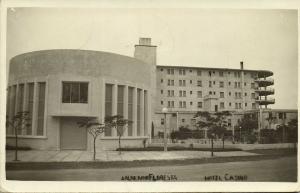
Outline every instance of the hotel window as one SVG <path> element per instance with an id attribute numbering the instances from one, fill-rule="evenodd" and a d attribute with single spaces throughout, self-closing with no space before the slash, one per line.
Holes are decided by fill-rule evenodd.
<path id="1" fill-rule="evenodd" d="M 172 74 L 173 76 L 174 72 L 174 69 L 167 69 L 167 74 Z"/>
<path id="2" fill-rule="evenodd" d="M 223 71 L 219 71 L 219 76 L 222 77 L 223 77 Z"/>
<path id="3" fill-rule="evenodd" d="M 185 75 L 185 69 L 179 69 L 179 75 Z"/>
<path id="4" fill-rule="evenodd" d="M 174 106 L 174 101 L 168 101 L 168 108 L 173 108 Z"/>
<path id="5" fill-rule="evenodd" d="M 229 96 L 231 96 L 231 92 L 229 92 Z"/>
<path id="6" fill-rule="evenodd" d="M 231 84 L 230 80 L 228 83 L 229 87 Z"/>
<path id="7" fill-rule="evenodd" d="M 161 118 L 161 125 L 164 125 L 164 120 L 165 119 Z"/>
<path id="8" fill-rule="evenodd" d="M 161 105 L 163 105 L 163 101 L 161 101 Z"/>
<path id="9" fill-rule="evenodd" d="M 220 98 L 224 98 L 224 92 L 220 92 Z"/>
<path id="10" fill-rule="evenodd" d="M 212 91 L 209 91 L 209 95 L 212 95 Z"/>
<path id="11" fill-rule="evenodd" d="M 212 87 L 212 83 L 213 82 L 209 81 L 209 87 Z"/>
<path id="12" fill-rule="evenodd" d="M 247 103 L 245 103 L 245 107 L 247 107 Z"/>
<path id="13" fill-rule="evenodd" d="M 240 72 L 239 73 L 238 71 L 237 76 L 240 77 Z"/>
<path id="14" fill-rule="evenodd" d="M 251 98 L 254 99 L 255 99 L 255 93 L 251 93 Z"/>
<path id="15" fill-rule="evenodd" d="M 161 94 L 163 94 L 163 90 L 161 90 Z"/>
<path id="16" fill-rule="evenodd" d="M 192 84 L 192 80 L 190 80 L 190 84 Z"/>
<path id="17" fill-rule="evenodd" d="M 192 95 L 192 91 L 190 91 L 190 95 Z"/>
<path id="18" fill-rule="evenodd" d="M 222 81 L 220 82 L 219 83 L 220 88 L 224 88 L 224 82 Z"/>
<path id="19" fill-rule="evenodd" d="M 88 83 L 84 82 L 63 82 L 63 90 L 62 103 L 88 103 Z"/>
<path id="20" fill-rule="evenodd" d="M 244 93 L 244 96 L 247 96 L 247 93 Z"/>
<path id="21" fill-rule="evenodd" d="M 161 69 L 160 69 L 162 73 L 163 71 L 162 67 Z"/>
<path id="22" fill-rule="evenodd" d="M 235 82 L 234 88 L 237 88 L 237 82 Z"/>
<path id="23" fill-rule="evenodd" d="M 238 109 L 238 103 L 235 103 L 235 109 Z"/>
<path id="24" fill-rule="evenodd" d="M 242 98 L 241 93 L 240 91 L 238 94 L 238 98 Z"/>
<path id="25" fill-rule="evenodd" d="M 179 86 L 186 86 L 186 81 L 184 80 L 179 80 Z"/>
<path id="26" fill-rule="evenodd" d="M 209 73 L 209 76 L 211 76 L 211 71 L 207 72 Z"/>
<path id="27" fill-rule="evenodd" d="M 184 123 L 185 121 L 185 119 L 182 119 L 181 122 Z"/>
<path id="28" fill-rule="evenodd" d="M 220 109 L 224 109 L 225 107 L 224 102 L 220 102 Z"/>
<path id="29" fill-rule="evenodd" d="M 133 96 L 134 88 L 132 87 L 128 87 L 128 120 L 131 120 L 132 122 L 133 118 Z M 133 124 L 128 124 L 128 136 L 133 136 Z M 161 104 L 163 104 L 163 101 L 161 101 Z"/>
<path id="30" fill-rule="evenodd" d="M 238 96 L 238 93 L 236 91 L 235 93 L 235 97 L 237 100 Z"/>
<path id="31" fill-rule="evenodd" d="M 192 70 L 190 70 L 190 73 L 192 73 Z"/>
<path id="32" fill-rule="evenodd" d="M 198 87 L 202 87 L 202 81 L 197 81 L 197 85 Z"/>
<path id="33" fill-rule="evenodd" d="M 202 102 L 198 102 L 198 108 L 202 108 Z"/>
<path id="34" fill-rule="evenodd" d="M 247 83 L 244 83 L 244 86 L 247 86 Z"/>
<path id="35" fill-rule="evenodd" d="M 198 91 L 197 93 L 197 97 L 200 98 L 202 98 L 202 91 Z"/>
<path id="36" fill-rule="evenodd" d="M 197 70 L 197 76 L 201 76 L 201 70 Z"/>
<path id="37" fill-rule="evenodd" d="M 163 79 L 161 79 L 161 83 L 163 83 Z"/>
<path id="38" fill-rule="evenodd" d="M 239 103 L 239 109 L 241 109 L 241 103 Z"/>
<path id="39" fill-rule="evenodd" d="M 238 82 L 238 88 L 242 87 L 241 86 L 240 82 Z"/>
<path id="40" fill-rule="evenodd" d="M 213 81 L 213 85 L 215 85 L 215 81 Z"/>
<path id="41" fill-rule="evenodd" d="M 255 83 L 251 83 L 251 88 L 254 89 L 255 89 Z"/>
<path id="42" fill-rule="evenodd" d="M 237 72 L 234 72 L 234 77 L 237 77 Z"/>
<path id="43" fill-rule="evenodd" d="M 252 109 L 256 109 L 256 103 L 252 103 Z"/>
<path id="44" fill-rule="evenodd" d="M 216 95 L 216 92 L 214 90 L 213 94 Z"/>
<path id="45" fill-rule="evenodd" d="M 190 106 L 194 105 L 193 104 L 193 102 L 190 102 Z"/>
<path id="46" fill-rule="evenodd" d="M 231 107 L 231 102 L 229 102 L 229 106 Z"/>
<path id="47" fill-rule="evenodd" d="M 180 101 L 179 103 L 179 107 L 182 108 L 186 108 L 186 101 Z"/>

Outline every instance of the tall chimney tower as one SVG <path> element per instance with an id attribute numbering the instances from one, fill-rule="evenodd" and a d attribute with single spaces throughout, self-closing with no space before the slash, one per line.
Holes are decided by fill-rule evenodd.
<path id="1" fill-rule="evenodd" d="M 151 101 L 151 117 L 154 117 L 154 110 L 156 98 L 156 50 L 157 46 L 151 45 L 151 38 L 140 38 L 139 40 L 139 44 L 135 46 L 134 56 L 135 58 L 140 60 L 151 66 L 151 76 L 150 74 L 151 80 L 151 87 L 150 94 L 151 94 L 149 98 Z M 150 128 L 150 126 L 149 125 L 148 132 Z"/>
<path id="2" fill-rule="evenodd" d="M 243 61 L 240 61 L 240 69 L 243 70 L 244 68 Z"/>
<path id="3" fill-rule="evenodd" d="M 156 46 L 151 45 L 151 38 L 140 38 L 139 40 L 139 44 L 134 46 L 136 47 L 135 48 L 134 57 L 142 61 L 151 65 L 156 65 Z"/>

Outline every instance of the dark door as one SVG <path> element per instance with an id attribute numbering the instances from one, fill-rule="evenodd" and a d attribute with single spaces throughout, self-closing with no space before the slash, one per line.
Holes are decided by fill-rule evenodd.
<path id="1" fill-rule="evenodd" d="M 74 117 L 63 117 L 65 118 L 61 118 L 60 125 L 60 131 L 61 129 L 60 136 L 60 148 L 63 149 L 68 150 L 66 149 L 73 150 L 86 150 L 87 146 L 87 135 L 86 128 L 82 127 L 79 127 L 77 123 L 81 119 Z"/>

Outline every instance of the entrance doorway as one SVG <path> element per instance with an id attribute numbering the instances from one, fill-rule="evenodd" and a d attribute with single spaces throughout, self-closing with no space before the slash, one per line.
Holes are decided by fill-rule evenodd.
<path id="1" fill-rule="evenodd" d="M 62 117 L 60 121 L 60 149 L 65 150 L 86 150 L 87 148 L 87 133 L 86 128 L 83 127 L 79 127 L 77 123 L 82 119 L 75 117 Z"/>

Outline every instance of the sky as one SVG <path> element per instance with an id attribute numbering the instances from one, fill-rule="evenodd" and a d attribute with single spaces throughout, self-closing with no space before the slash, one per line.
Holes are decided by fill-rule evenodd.
<path id="1" fill-rule="evenodd" d="M 152 44 L 157 46 L 157 65 L 174 65 L 223 68 L 239 68 L 239 62 L 244 60 L 244 68 L 254 70 L 264 69 L 274 71 L 275 104 L 269 107 L 280 109 L 297 109 L 298 79 L 298 37 L 297 10 L 229 9 L 193 9 L 189 8 L 181 9 L 176 8 L 170 9 L 165 8 L 161 9 L 89 8 L 14 8 L 8 10 L 7 23 L 7 64 L 11 57 L 26 52 L 48 49 L 76 49 L 95 50 L 111 52 L 133 57 L 134 45 L 138 43 L 139 37 L 152 37 Z"/>

